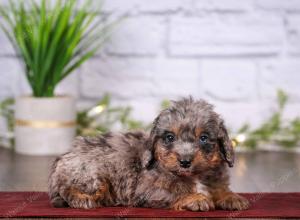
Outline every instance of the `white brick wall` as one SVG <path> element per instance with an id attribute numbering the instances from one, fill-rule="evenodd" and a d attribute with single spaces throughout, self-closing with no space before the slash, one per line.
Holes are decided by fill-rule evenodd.
<path id="1" fill-rule="evenodd" d="M 220 56 L 259 55 L 277 54 L 281 51 L 284 38 L 283 20 L 276 16 L 264 15 L 257 16 L 247 15 L 222 15 L 210 14 L 212 15 L 194 16 L 181 16 L 172 18 L 170 22 L 170 32 L 168 42 L 169 51 L 171 55 L 188 56 Z"/>
<path id="2" fill-rule="evenodd" d="M 134 106 L 134 117 L 148 122 L 152 120 L 158 111 L 160 102 L 164 99 L 173 99 L 183 96 L 192 95 L 198 98 L 204 98 L 215 104 L 217 109 L 224 117 L 229 127 L 235 130 L 246 121 L 255 126 L 270 114 L 270 110 L 274 107 L 274 100 L 277 88 L 283 88 L 291 98 L 285 114 L 286 118 L 300 116 L 300 0 L 139 0 L 106 0 L 103 7 L 106 13 L 112 13 L 117 16 L 127 14 L 128 18 L 124 20 L 100 53 L 81 67 L 78 71 L 61 83 L 57 89 L 57 93 L 69 93 L 77 97 L 79 105 L 88 105 L 95 102 L 108 92 L 112 95 L 114 104 L 129 105 Z M 30 92 L 11 47 L 0 32 L 0 99 L 10 96 L 15 96 Z M 99 6 L 99 0 L 94 0 L 95 7 Z"/>

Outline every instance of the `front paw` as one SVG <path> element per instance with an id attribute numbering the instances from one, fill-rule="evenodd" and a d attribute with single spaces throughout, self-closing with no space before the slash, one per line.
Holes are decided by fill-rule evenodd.
<path id="1" fill-rule="evenodd" d="M 204 195 L 202 194 L 193 194 L 181 198 L 174 203 L 172 207 L 174 210 L 183 211 L 181 210 L 198 211 L 205 211 L 214 210 L 214 206 L 213 201 Z"/>
<path id="2" fill-rule="evenodd" d="M 221 198 L 215 202 L 216 207 L 225 210 L 243 210 L 248 209 L 250 205 L 248 200 L 245 198 L 237 194 L 233 193 L 229 193 L 225 195 Z"/>

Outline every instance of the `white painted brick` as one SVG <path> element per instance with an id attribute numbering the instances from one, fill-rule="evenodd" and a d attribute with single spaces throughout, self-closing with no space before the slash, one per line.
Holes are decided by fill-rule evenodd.
<path id="1" fill-rule="evenodd" d="M 229 133 L 236 133 L 243 125 L 248 124 L 253 128 L 255 128 L 261 125 L 262 121 L 265 119 L 264 112 L 269 112 L 268 116 L 270 115 L 270 111 L 269 106 L 267 106 L 261 103 L 256 102 L 252 102 L 244 103 L 246 102 L 238 103 L 221 102 L 215 101 L 211 101 L 211 103 L 215 105 L 215 110 L 221 115 L 224 120 L 227 127 L 231 132 Z"/>
<path id="2" fill-rule="evenodd" d="M 300 15 L 296 14 L 298 15 L 289 15 L 287 18 L 287 32 L 288 52 L 292 54 L 296 54 L 299 55 L 300 53 Z"/>
<path id="3" fill-rule="evenodd" d="M 191 8 L 191 6 L 192 0 L 154 0 L 150 1 L 144 0 L 108 0 L 110 1 L 105 1 L 103 10 L 110 12 L 121 12 L 134 13 L 138 12 L 155 13 L 166 13 L 175 12 L 179 10 L 186 10 L 190 8 Z M 97 0 L 94 1 L 97 2 Z"/>
<path id="4" fill-rule="evenodd" d="M 94 73 L 100 74 L 106 77 L 114 77 L 117 81 L 132 80 L 136 79 L 143 80 L 143 79 L 147 80 L 151 79 L 151 76 L 154 71 L 155 66 L 154 65 L 154 59 L 144 58 L 136 58 L 114 57 L 107 57 L 103 56 L 101 57 L 97 57 L 93 58 L 86 63 L 82 67 L 82 72 L 81 77 L 85 79 L 85 74 Z"/>
<path id="5" fill-rule="evenodd" d="M 20 74 L 17 75 L 17 77 L 16 81 L 17 85 L 16 89 L 15 94 L 16 97 L 21 96 L 28 95 L 32 95 L 32 90 L 26 77 L 25 73 L 23 69 L 21 69 Z"/>
<path id="6" fill-rule="evenodd" d="M 260 55 L 278 53 L 281 49 L 284 37 L 283 23 L 280 17 L 270 16 L 265 17 L 261 16 L 241 16 L 237 15 L 226 18 L 224 15 L 220 20 L 217 16 L 194 17 L 174 17 L 171 21 L 170 26 L 169 43 L 168 47 L 171 55 L 175 55 L 184 56 L 189 55 L 193 56 L 218 55 Z"/>
<path id="7" fill-rule="evenodd" d="M 1 44 L 0 51 L 0 55 L 14 55 L 15 53 L 15 52 L 12 45 L 6 36 L 4 32 L 1 28 L 0 26 L 0 46 Z M 3 23 L 3 20 L 0 16 L 0 23 Z"/>
<path id="8" fill-rule="evenodd" d="M 205 94 L 214 98 L 218 100 L 231 101 L 254 100 L 257 96 L 256 88 L 257 74 L 256 67 L 254 63 L 250 61 L 214 60 L 205 60 L 201 62 L 202 86 Z"/>
<path id="9" fill-rule="evenodd" d="M 285 111 L 284 109 L 283 116 L 284 120 L 285 120 L 289 121 L 294 119 L 298 117 L 299 119 L 300 117 L 300 104 L 299 102 L 297 103 L 288 103 L 285 107 Z"/>
<path id="10" fill-rule="evenodd" d="M 136 80 L 125 81 L 121 82 L 116 80 L 113 76 L 111 77 L 104 77 L 103 75 L 94 73 L 87 74 L 89 78 L 87 81 L 83 79 L 82 86 L 82 93 L 85 97 L 98 98 L 104 94 L 108 93 L 113 95 L 114 97 L 127 99 L 129 97 L 134 98 L 144 96 L 151 94 L 153 87 L 152 82 L 142 80 L 134 79 Z M 91 80 L 95 82 L 99 82 L 96 86 L 95 83 L 88 82 Z"/>
<path id="11" fill-rule="evenodd" d="M 253 5 L 253 0 L 240 0 L 242 1 L 236 0 L 195 0 L 194 3 L 194 7 L 198 10 L 207 10 L 226 11 L 245 11 L 251 9 Z"/>
<path id="12" fill-rule="evenodd" d="M 194 60 L 176 59 L 171 59 L 167 60 L 162 58 L 161 60 L 157 60 L 156 65 L 155 72 L 153 76 L 155 87 L 153 91 L 156 96 L 166 99 L 167 98 L 173 98 L 191 95 L 195 96 L 199 96 L 200 92 L 200 85 L 201 81 L 200 80 L 199 67 L 198 62 Z"/>
<path id="13" fill-rule="evenodd" d="M 139 97 L 151 94 L 153 87 L 153 83 L 148 76 L 152 70 L 151 66 L 152 62 L 147 59 L 123 59 L 113 58 L 104 60 L 99 58 L 91 59 L 87 64 L 82 67 L 81 78 L 81 92 L 83 96 L 91 98 L 95 98 L 102 97 L 104 93 L 109 93 L 116 97 L 121 98 L 128 98 Z"/>
<path id="14" fill-rule="evenodd" d="M 71 95 L 76 98 L 80 97 L 79 96 L 79 71 L 81 70 L 76 70 L 73 72 L 59 83 L 57 86 L 55 90 L 55 94 L 60 95 L 60 94 L 65 95 Z"/>
<path id="15" fill-rule="evenodd" d="M 103 8 L 104 11 L 116 13 L 117 12 L 131 12 L 135 10 L 139 1 L 140 0 L 125 0 L 127 1 L 121 0 L 107 0 L 109 1 L 104 1 Z M 99 0 L 94 0 L 93 2 L 94 4 L 98 4 L 99 2 Z"/>
<path id="16" fill-rule="evenodd" d="M 172 60 L 159 59 L 143 58 L 138 59 L 136 58 L 105 58 L 100 59 L 94 59 L 84 66 L 82 75 L 82 91 L 84 96 L 91 97 L 95 97 L 103 95 L 103 93 L 108 92 L 114 94 L 118 97 L 122 97 L 128 99 L 133 99 L 137 96 L 154 96 L 163 98 L 164 97 L 173 97 L 191 95 L 195 95 L 200 91 L 199 87 L 200 79 L 198 72 L 198 65 L 197 61 L 180 60 L 176 59 Z M 101 81 L 106 85 L 98 86 Z M 180 82 L 180 86 L 178 86 L 178 82 Z M 140 93 L 136 91 L 140 89 Z M 125 86 L 129 89 L 124 89 Z"/>
<path id="17" fill-rule="evenodd" d="M 256 5 L 260 8 L 270 10 L 280 10 L 295 11 L 299 11 L 300 9 L 300 1 L 298 0 L 256 0 Z"/>
<path id="18" fill-rule="evenodd" d="M 162 46 L 165 33 L 165 24 L 164 19 L 158 18 L 156 17 L 142 16 L 140 17 L 131 17 L 124 20 L 116 29 L 112 35 L 110 41 L 106 44 L 108 45 L 107 49 L 108 53 L 118 55 L 156 55 Z"/>
<path id="19" fill-rule="evenodd" d="M 18 90 L 17 84 L 17 80 L 19 75 L 23 74 L 20 64 L 16 58 L 9 58 L 1 57 L 0 60 L 0 74 L 1 78 L 0 83 L 0 96 L 1 98 L 12 97 L 16 94 L 16 90 Z"/>
<path id="20" fill-rule="evenodd" d="M 148 1 L 144 0 L 144 1 L 139 0 L 138 3 L 138 7 L 139 11 L 146 12 L 158 13 L 171 12 L 175 12 L 181 10 L 190 10 L 192 7 L 192 0 L 154 0 Z"/>
<path id="21" fill-rule="evenodd" d="M 130 106 L 132 109 L 132 113 L 131 115 L 134 119 L 142 121 L 147 124 L 150 124 L 155 118 L 160 110 L 160 107 L 162 99 L 147 97 L 143 97 L 141 98 L 125 100 L 119 100 L 113 99 L 112 104 L 112 105 L 119 106 Z"/>
<path id="22" fill-rule="evenodd" d="M 275 60 L 271 61 L 261 62 L 260 67 L 261 77 L 259 85 L 260 89 L 261 97 L 266 100 L 276 101 L 277 89 L 281 89 L 287 93 L 289 98 L 292 102 L 299 101 L 300 99 L 300 76 L 299 72 L 300 68 L 300 58 L 295 59 L 285 60 Z"/>
<path id="23" fill-rule="evenodd" d="M 175 81 L 180 82 L 185 79 L 189 81 L 194 80 L 199 76 L 199 63 L 197 60 L 183 59 L 175 59 L 157 58 L 159 59 L 155 59 L 155 74 L 152 74 L 154 79 L 161 80 L 171 80 Z"/>

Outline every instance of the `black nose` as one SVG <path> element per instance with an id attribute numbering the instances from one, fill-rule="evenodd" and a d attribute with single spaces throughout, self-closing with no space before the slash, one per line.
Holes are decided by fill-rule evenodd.
<path id="1" fill-rule="evenodd" d="M 179 160 L 180 166 L 184 168 L 189 168 L 191 165 L 191 161 L 189 160 Z"/>

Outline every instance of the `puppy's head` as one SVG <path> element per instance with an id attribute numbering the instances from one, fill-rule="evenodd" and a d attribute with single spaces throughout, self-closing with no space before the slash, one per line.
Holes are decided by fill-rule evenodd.
<path id="1" fill-rule="evenodd" d="M 232 167 L 234 160 L 234 155 L 231 143 L 222 119 L 213 110 L 213 106 L 202 100 L 195 101 L 191 98 L 173 102 L 172 106 L 162 111 L 154 121 L 152 130 L 150 136 L 150 143 L 154 159 L 158 165 L 168 172 L 181 176 L 191 176 L 203 173 L 219 166 L 226 162 Z"/>

